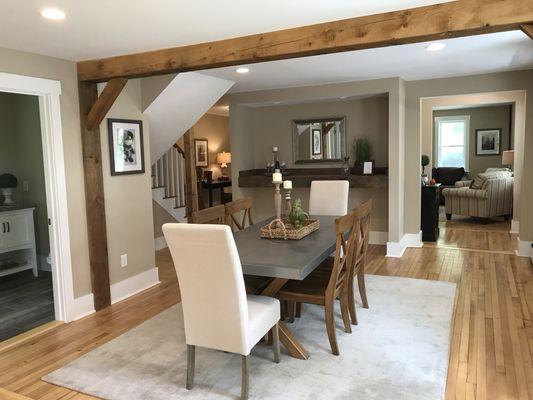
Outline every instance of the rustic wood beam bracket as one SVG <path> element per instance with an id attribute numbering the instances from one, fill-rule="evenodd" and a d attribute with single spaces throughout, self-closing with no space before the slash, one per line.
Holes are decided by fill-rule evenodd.
<path id="1" fill-rule="evenodd" d="M 89 130 L 93 130 L 99 126 L 122 91 L 128 80 L 127 78 L 114 78 L 108 82 L 100 95 L 96 100 L 88 113 L 86 121 L 86 128 Z"/>
<path id="2" fill-rule="evenodd" d="M 521 30 L 533 40 L 533 24 L 523 24 L 525 25 L 521 25 Z"/>
<path id="3" fill-rule="evenodd" d="M 458 0 L 445 3 L 347 19 L 211 42 L 114 57 L 78 62 L 78 74 L 81 81 L 101 82 L 120 77 L 139 77 L 246 64 L 324 54 L 405 44 L 505 31 L 518 30 L 521 26 L 533 23 L 533 0 Z"/>

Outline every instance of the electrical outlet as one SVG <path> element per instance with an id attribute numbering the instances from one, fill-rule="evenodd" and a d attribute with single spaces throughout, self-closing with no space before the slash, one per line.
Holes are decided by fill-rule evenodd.
<path id="1" fill-rule="evenodd" d="M 123 254 L 122 256 L 121 254 L 121 267 L 126 267 L 128 263 L 127 256 L 127 254 Z"/>

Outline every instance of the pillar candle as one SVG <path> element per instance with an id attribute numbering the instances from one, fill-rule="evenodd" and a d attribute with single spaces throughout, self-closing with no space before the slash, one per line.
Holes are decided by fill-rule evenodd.
<path id="1" fill-rule="evenodd" d="M 292 181 L 290 180 L 285 180 L 283 183 L 283 188 L 286 189 L 292 189 Z"/>
<path id="2" fill-rule="evenodd" d="M 274 172 L 272 176 L 272 179 L 273 183 L 281 183 L 282 181 L 282 174 L 278 172 Z"/>

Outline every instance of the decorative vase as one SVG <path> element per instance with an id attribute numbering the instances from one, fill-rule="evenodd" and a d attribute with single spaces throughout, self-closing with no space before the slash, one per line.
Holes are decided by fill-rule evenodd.
<path id="1" fill-rule="evenodd" d="M 9 205 L 14 204 L 14 203 L 11 197 L 13 193 L 13 188 L 2 188 L 1 190 L 0 188 L 0 192 L 4 198 L 3 204 L 5 205 Z"/>
<path id="2" fill-rule="evenodd" d="M 295 199 L 290 213 L 289 214 L 289 219 L 292 225 L 297 229 L 301 227 L 302 222 L 305 218 L 305 214 L 301 206 L 301 200 L 299 199 Z"/>

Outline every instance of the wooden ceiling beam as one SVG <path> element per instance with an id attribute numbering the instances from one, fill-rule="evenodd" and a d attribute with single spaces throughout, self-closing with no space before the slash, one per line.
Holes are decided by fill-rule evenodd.
<path id="1" fill-rule="evenodd" d="M 525 24 L 521 26 L 521 30 L 533 40 L 533 24 Z"/>
<path id="2" fill-rule="evenodd" d="M 91 131 L 98 127 L 105 117 L 114 103 L 115 101 L 122 91 L 128 80 L 127 78 L 114 78 L 108 82 L 100 95 L 92 106 L 87 116 L 86 125 L 87 130 Z"/>
<path id="3" fill-rule="evenodd" d="M 513 30 L 518 30 L 521 26 L 533 23 L 533 0 L 459 0 L 445 3 L 306 26 L 218 41 L 108 58 L 78 62 L 78 73 L 80 80 L 94 82 L 107 81 L 114 78 L 130 78 L 245 64 L 323 54 L 388 46 Z"/>

